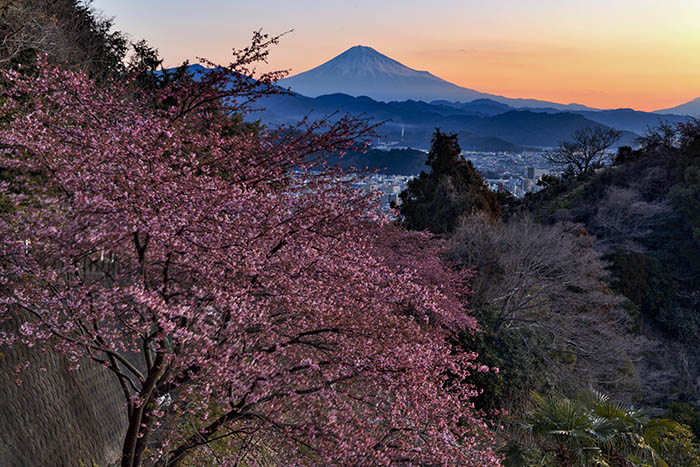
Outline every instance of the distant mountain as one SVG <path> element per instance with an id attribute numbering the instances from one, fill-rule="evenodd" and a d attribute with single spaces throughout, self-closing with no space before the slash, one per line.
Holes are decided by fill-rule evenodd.
<path id="1" fill-rule="evenodd" d="M 528 110 L 516 110 L 508 105 L 489 99 L 478 99 L 464 103 L 441 101 L 430 103 L 415 100 L 380 102 L 365 96 L 357 97 L 338 93 L 311 98 L 295 93 L 269 95 L 256 102 L 253 109 L 257 110 L 245 118 L 251 120 L 259 120 L 268 125 L 293 124 L 307 117 L 311 120 L 317 120 L 328 116 L 332 119 L 338 119 L 347 114 L 366 119 L 371 124 L 382 123 L 377 129 L 379 142 L 394 142 L 397 146 L 426 149 L 430 146 L 431 136 L 437 126 L 444 131 L 457 133 L 464 150 L 517 152 L 526 147 L 552 147 L 569 138 L 572 133 L 580 128 L 607 125 L 593 119 L 600 113 L 604 116 L 609 114 L 598 112 L 564 112 L 556 111 L 550 112 L 548 108 Z M 637 135 L 626 130 L 618 144 L 633 144 Z M 197 77 L 206 72 L 202 66 L 192 66 L 190 70 Z M 657 119 L 659 115 L 639 113 Z"/>
<path id="2" fill-rule="evenodd" d="M 700 97 L 699 97 L 689 102 L 672 108 L 660 110 L 656 111 L 655 113 L 671 114 L 687 116 L 700 117 Z"/>
<path id="3" fill-rule="evenodd" d="M 581 115 L 591 120 L 622 130 L 630 131 L 639 134 L 644 134 L 648 128 L 656 127 L 663 122 L 674 123 L 679 123 L 687 120 L 688 118 L 684 116 L 665 113 L 654 113 L 638 111 L 630 109 L 617 109 L 613 110 L 589 111 L 574 111 L 574 113 Z"/>
<path id="4" fill-rule="evenodd" d="M 665 113 L 654 113 L 622 108 L 624 109 L 618 109 L 589 111 L 581 110 L 573 110 L 569 112 L 583 116 L 588 119 L 623 131 L 628 131 L 640 134 L 644 134 L 648 128 L 656 127 L 663 122 L 673 123 L 671 124 L 687 121 L 688 117 L 680 115 L 676 115 Z M 529 110 L 535 112 L 556 114 L 562 111 L 552 108 L 524 108 L 518 110 Z"/>
<path id="5" fill-rule="evenodd" d="M 665 113 L 655 113 L 639 111 L 627 108 L 606 110 L 568 110 L 568 112 L 584 116 L 588 119 L 623 131 L 628 131 L 640 134 L 645 133 L 648 128 L 658 126 L 661 122 L 677 123 L 686 121 L 689 117 Z M 434 101 L 431 104 L 465 111 L 483 115 L 494 116 L 516 109 L 511 106 L 488 99 L 479 99 L 468 103 L 450 102 L 442 100 Z M 538 108 L 524 107 L 516 110 L 544 113 L 557 114 L 563 111 L 550 107 L 542 107 Z"/>
<path id="6" fill-rule="evenodd" d="M 493 136 L 522 145 L 544 147 L 557 146 L 560 142 L 568 140 L 575 131 L 585 127 L 606 126 L 575 113 L 567 112 L 562 112 L 554 114 L 536 112 L 525 110 L 512 110 L 505 113 L 485 118 L 480 118 L 466 127 L 470 131 L 483 135 Z M 624 130 L 618 144 L 632 144 L 636 138 L 636 134 Z M 455 125 L 463 125 L 463 118 L 453 118 Z M 444 129 L 451 129 L 447 125 Z"/>
<path id="7" fill-rule="evenodd" d="M 627 131 L 639 134 L 644 134 L 648 128 L 656 127 L 663 122 L 676 123 L 687 121 L 689 117 L 666 113 L 646 112 L 625 108 L 605 110 L 568 110 L 567 112 L 581 115 L 588 119 L 623 131 Z M 430 104 L 454 109 L 458 109 L 468 112 L 488 116 L 499 115 L 515 109 L 514 107 L 488 99 L 479 99 L 468 103 L 452 102 L 441 100 L 434 101 Z M 562 113 L 562 111 L 551 107 L 543 107 L 539 108 L 525 107 L 516 110 L 555 114 Z"/>
<path id="8" fill-rule="evenodd" d="M 429 73 L 412 69 L 370 47 L 355 46 L 323 64 L 310 70 L 280 81 L 279 84 L 305 96 L 316 97 L 327 94 L 343 93 L 353 96 L 368 96 L 376 100 L 387 102 L 391 101 L 420 100 L 427 102 L 437 100 L 469 102 L 479 99 L 488 99 L 515 107 L 551 107 L 561 110 L 591 110 L 590 108 L 577 104 L 561 104 L 531 99 L 517 99 L 489 94 L 458 86 Z"/>
<path id="9" fill-rule="evenodd" d="M 435 103 L 431 104 L 415 101 L 393 102 L 379 102 L 367 97 L 354 97 L 344 94 L 333 94 L 310 98 L 296 94 L 267 96 L 257 103 L 258 109 L 250 118 L 260 118 L 264 123 L 273 124 L 294 123 L 305 117 L 316 119 L 329 115 L 339 119 L 341 115 L 349 114 L 368 119 L 372 123 L 384 122 L 377 131 L 382 141 L 393 141 L 402 146 L 425 149 L 429 147 L 432 133 L 437 126 L 444 131 L 459 133 L 462 148 L 469 150 L 517 152 L 524 146 L 551 147 L 569 138 L 574 131 L 582 127 L 601 126 L 601 124 L 578 114 L 567 112 L 553 113 L 513 110 L 496 115 L 488 115 L 472 110 L 468 105 L 463 108 Z M 626 131 L 620 144 L 632 144 L 638 135 Z"/>
<path id="10" fill-rule="evenodd" d="M 478 99 L 465 103 L 458 102 L 454 103 L 442 100 L 433 101 L 431 104 L 451 107 L 488 116 L 497 115 L 511 110 L 515 110 L 515 107 L 489 99 L 481 98 L 483 99 Z"/>
<path id="11" fill-rule="evenodd" d="M 460 134 L 460 141 L 465 149 L 517 152 L 523 149 L 519 144 L 490 135 L 481 135 L 467 129 L 475 122 L 482 118 L 480 114 L 453 108 L 414 101 L 394 102 L 387 103 L 375 101 L 367 97 L 355 97 L 344 94 L 333 94 L 311 98 L 295 94 L 288 95 L 274 95 L 263 98 L 256 103 L 256 112 L 249 114 L 248 119 L 260 119 L 263 123 L 275 125 L 296 123 L 305 117 L 316 120 L 329 116 L 335 120 L 346 114 L 366 119 L 371 124 L 383 123 L 377 130 L 378 137 L 382 142 L 392 141 L 401 146 L 423 149 L 429 148 L 432 134 L 437 126 Z M 465 120 L 455 122 L 455 118 Z"/>

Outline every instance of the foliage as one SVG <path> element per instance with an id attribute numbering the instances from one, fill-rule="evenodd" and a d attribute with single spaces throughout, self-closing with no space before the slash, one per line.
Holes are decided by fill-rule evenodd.
<path id="1" fill-rule="evenodd" d="M 561 183 L 561 179 L 554 175 L 548 174 L 544 174 L 537 182 L 537 186 L 541 186 L 546 189 L 552 187 Z"/>
<path id="2" fill-rule="evenodd" d="M 81 358 L 93 359 L 112 371 L 123 389 L 129 422 L 123 445 L 122 466 L 142 465 L 146 456 L 169 466 L 196 458 L 205 450 L 222 447 L 219 462 L 261 463 L 273 453 L 278 463 L 303 464 L 352 463 L 499 464 L 491 449 L 489 428 L 469 406 L 477 391 L 469 382 L 469 373 L 477 369 L 476 354 L 459 352 L 451 343 L 457 331 L 477 329 L 462 302 L 464 276 L 448 271 L 437 257 L 439 245 L 422 234 L 402 232 L 379 219 L 372 201 L 316 162 L 368 135 L 366 126 L 354 120 L 324 121 L 255 134 L 232 130 L 228 111 L 242 113 L 253 99 L 275 90 L 276 72 L 251 78 L 251 65 L 261 58 L 272 40 L 257 33 L 251 46 L 235 53 L 232 65 L 216 68 L 196 81 L 185 79 L 138 93 L 117 80 L 98 87 L 86 74 L 57 68 L 39 58 L 34 77 L 5 70 L 3 114 L 14 116 L 0 131 L 0 140 L 6 149 L 0 165 L 19 174 L 0 186 L 12 209 L 0 212 L 0 234 L 5 242 L 0 262 L 0 318 L 29 313 L 18 334 L 0 334 L 0 344 L 37 346 L 66 353 L 78 366 Z M 25 173 L 41 175 L 42 184 L 27 184 Z"/>
<path id="3" fill-rule="evenodd" d="M 564 220 L 580 222 L 598 239 L 598 247 L 611 260 L 612 286 L 631 300 L 642 313 L 642 319 L 657 329 L 686 342 L 695 342 L 700 336 L 700 303 L 696 291 L 700 286 L 700 245 L 697 240 L 700 229 L 700 191 L 698 183 L 700 170 L 700 125 L 691 118 L 688 123 L 679 125 L 664 124 L 650 130 L 640 140 L 640 149 L 620 148 L 615 166 L 579 179 L 574 183 L 559 183 L 526 198 L 524 204 L 527 209 L 547 215 L 546 220 L 551 222 Z"/>
<path id="4" fill-rule="evenodd" d="M 565 371 L 567 373 L 571 370 L 565 365 L 561 366 L 538 353 L 547 353 L 543 348 L 533 352 L 533 345 L 548 345 L 537 333 L 527 329 L 511 332 L 507 330 L 495 335 L 487 327 L 483 332 L 475 333 L 464 332 L 461 343 L 465 350 L 478 353 L 480 362 L 489 367 L 498 368 L 498 372 L 479 372 L 471 375 L 470 380 L 483 391 L 473 402 L 478 409 L 497 413 L 502 410 L 510 413 L 519 411 L 527 402 L 529 392 L 535 388 L 539 390 L 552 390 Z M 490 317 L 476 306 L 474 316 L 485 321 Z"/>
<path id="5" fill-rule="evenodd" d="M 646 317 L 655 318 L 663 309 L 669 307 L 678 289 L 678 285 L 673 280 L 672 276 L 659 261 L 642 253 L 618 251 L 610 256 L 611 262 L 611 270 L 616 278 L 612 283 L 613 287 L 628 298 L 639 307 Z"/>
<path id="6" fill-rule="evenodd" d="M 413 230 L 427 230 L 436 234 L 445 234 L 451 232 L 457 225 L 461 217 L 482 211 L 495 218 L 500 215 L 500 207 L 494 193 L 489 190 L 472 164 L 461 157 L 461 151 L 456 134 L 444 134 L 436 129 L 426 163 L 431 169 L 430 173 L 423 172 L 408 183 L 407 189 L 400 194 L 401 203 L 400 210 L 402 220 L 406 227 Z"/>
<path id="7" fill-rule="evenodd" d="M 689 427 L 696 438 L 700 438 L 700 410 L 698 410 L 693 406 L 686 403 L 676 402 L 670 404 L 666 411 L 665 416 Z"/>
<path id="8" fill-rule="evenodd" d="M 625 406 L 598 392 L 592 391 L 582 391 L 575 398 L 545 397 L 533 392 L 534 407 L 524 417 L 524 427 L 531 433 L 545 460 L 551 452 L 559 466 L 585 466 L 594 465 L 609 466 L 650 465 L 657 466 L 680 465 L 699 466 L 698 446 L 687 427 L 668 419 L 651 418 L 642 412 Z M 511 449 L 511 454 L 517 454 L 516 449 Z"/>
<path id="9" fill-rule="evenodd" d="M 506 220 L 519 213 L 521 209 L 521 200 L 517 197 L 511 193 L 507 191 L 496 192 L 496 197 L 500 207 L 501 213 L 501 218 Z"/>
<path id="10" fill-rule="evenodd" d="M 674 217 L 674 213 L 668 203 L 662 200 L 645 200 L 643 195 L 636 189 L 610 186 L 605 189 L 600 200 L 595 213 L 589 221 L 592 230 L 602 237 L 607 245 L 632 245 L 640 243 L 657 229 L 668 224 Z"/>
<path id="11" fill-rule="evenodd" d="M 613 268 L 616 278 L 615 286 L 639 306 L 645 316 L 663 329 L 687 342 L 696 342 L 700 335 L 700 305 L 694 292 L 700 284 L 700 245 L 697 240 L 700 229 L 700 186 L 698 177 L 700 148 L 697 127 L 692 120 L 688 124 L 676 126 L 665 124 L 656 129 L 651 129 L 641 141 L 642 149 L 638 151 L 632 161 L 621 167 L 625 176 L 621 182 L 629 184 L 629 188 L 608 188 L 608 196 L 601 199 L 601 205 L 593 219 L 593 229 L 619 250 L 613 254 Z M 625 195 L 615 204 L 610 202 L 612 193 Z M 605 227 L 614 224 L 625 227 L 617 230 L 618 234 Z M 613 220 L 612 211 L 616 212 L 617 222 L 601 222 L 602 217 Z"/>
<path id="12" fill-rule="evenodd" d="M 675 279 L 673 270 L 655 258 L 641 253 L 630 252 L 626 253 L 617 252 L 611 256 L 612 262 L 611 270 L 615 278 L 611 285 L 639 307 L 643 317 L 654 322 L 661 328 L 686 342 L 692 342 L 700 337 L 700 315 L 692 309 L 684 308 L 682 304 L 678 302 L 681 286 Z"/>
<path id="13" fill-rule="evenodd" d="M 676 126 L 668 122 L 662 122 L 655 127 L 648 128 L 645 134 L 639 138 L 638 142 L 641 147 L 641 153 L 658 152 L 664 152 L 673 151 L 677 143 L 677 138 L 678 130 Z M 624 156 L 625 154 L 632 155 L 627 149 L 619 152 Z"/>
<path id="14" fill-rule="evenodd" d="M 700 467 L 700 449 L 697 436 L 692 432 L 688 426 L 668 419 L 651 419 L 648 425 L 645 437 L 649 440 L 650 444 L 669 466 L 675 466 Z"/>
<path id="15" fill-rule="evenodd" d="M 104 17 L 92 7 L 92 0 L 9 0 L 0 5 L 0 35 L 4 38 L 0 47 L 0 68 L 26 69 L 30 73 L 37 56 L 45 55 L 50 63 L 58 64 L 64 68 L 83 71 L 99 84 L 106 83 L 110 80 L 128 77 L 138 87 L 151 87 L 161 86 L 170 78 L 182 76 L 182 71 L 168 75 L 162 68 L 162 61 L 157 51 L 144 40 L 131 42 L 126 34 L 114 29 L 114 19 Z"/>
<path id="16" fill-rule="evenodd" d="M 632 162 L 638 159 L 643 152 L 636 150 L 629 146 L 619 146 L 613 162 L 614 165 L 621 165 L 627 163 Z"/>

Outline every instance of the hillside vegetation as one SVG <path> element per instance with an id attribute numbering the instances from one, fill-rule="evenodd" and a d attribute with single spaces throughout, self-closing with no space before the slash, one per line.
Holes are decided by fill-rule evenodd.
<path id="1" fill-rule="evenodd" d="M 700 236 L 700 123 L 692 121 L 674 126 L 666 125 L 650 131 L 639 143 L 640 148 L 621 147 L 610 164 L 581 172 L 568 170 L 563 178 L 547 176 L 541 182 L 547 188 L 520 201 L 502 196 L 502 215 L 498 218 L 491 207 L 480 202 L 483 180 L 458 178 L 464 161 L 447 157 L 456 137 L 436 133 L 428 160 L 451 160 L 450 168 L 423 174 L 401 195 L 407 203 L 401 208 L 402 220 L 409 228 L 428 229 L 450 240 L 447 256 L 456 268 L 477 270 L 470 303 L 484 333 L 464 336 L 463 347 L 478 352 L 486 363 L 499 368 L 499 374 L 484 374 L 479 383 L 485 389 L 476 404 L 490 410 L 507 410 L 508 417 L 496 416 L 504 425 L 507 459 L 517 465 L 588 465 L 595 460 L 617 466 L 646 460 L 653 465 L 698 465 L 698 416 L 695 411 L 700 399 L 700 361 L 696 352 L 698 344 Z M 593 425 L 576 427 L 570 417 L 585 417 L 586 407 L 571 401 L 585 388 L 612 396 L 622 411 L 641 406 L 643 414 L 666 431 L 662 439 L 684 439 L 672 447 L 656 444 L 654 453 L 634 453 L 603 435 L 605 441 L 552 436 L 558 430 L 593 430 Z M 649 433 L 635 432 L 640 442 L 652 443 Z M 547 417 L 549 428 L 538 426 Z M 546 396 L 532 398 L 532 390 Z"/>

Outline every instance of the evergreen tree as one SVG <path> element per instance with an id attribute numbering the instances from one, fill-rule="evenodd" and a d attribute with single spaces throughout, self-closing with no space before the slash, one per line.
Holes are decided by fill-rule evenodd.
<path id="1" fill-rule="evenodd" d="M 426 163 L 431 169 L 430 173 L 423 171 L 420 175 L 409 182 L 407 189 L 400 194 L 401 204 L 400 213 L 407 228 L 417 230 L 428 230 L 436 234 L 445 234 L 451 232 L 457 224 L 460 217 L 482 210 L 495 219 L 500 216 L 500 207 L 495 193 L 490 191 L 470 161 L 464 160 L 461 156 L 461 151 L 456 134 L 444 134 L 438 128 L 433 137 L 431 150 L 428 154 Z"/>

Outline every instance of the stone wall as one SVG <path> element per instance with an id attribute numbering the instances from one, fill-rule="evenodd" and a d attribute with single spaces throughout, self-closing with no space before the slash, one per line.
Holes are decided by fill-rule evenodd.
<path id="1" fill-rule="evenodd" d="M 0 467 L 53 466 L 108 465 L 118 461 L 127 421 L 124 397 L 116 377 L 104 368 L 90 361 L 83 361 L 77 371 L 69 371 L 70 362 L 63 356 L 55 353 L 45 353 L 19 344 L 9 348 L 0 346 Z M 30 366 L 21 372 L 22 382 L 21 387 L 16 384 L 15 366 L 30 361 Z M 17 325 L 5 322 L 1 327 Z"/>

